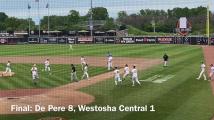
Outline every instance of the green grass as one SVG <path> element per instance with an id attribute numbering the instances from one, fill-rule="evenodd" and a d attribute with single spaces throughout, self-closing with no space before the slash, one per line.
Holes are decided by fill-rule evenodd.
<path id="1" fill-rule="evenodd" d="M 157 44 L 147 45 L 138 44 L 130 45 L 124 45 L 118 44 L 110 45 L 104 44 L 90 45 L 85 45 L 81 44 L 83 45 L 73 45 L 74 50 L 69 50 L 69 45 L 15 45 L 1 46 L 0 49 L 0 56 L 102 56 L 106 57 L 108 51 L 109 51 L 114 55 L 112 56 L 127 57 L 135 57 L 156 58 L 161 58 L 165 51 L 166 52 L 171 56 L 175 54 L 181 53 L 186 50 L 192 49 L 196 49 L 200 48 L 197 46 L 179 45 L 155 45 Z"/>
<path id="2" fill-rule="evenodd" d="M 137 28 L 130 25 L 128 25 L 128 30 L 129 36 L 137 36 L 135 35 L 140 36 L 144 35 L 151 36 L 168 36 L 166 35 L 171 36 L 175 35 L 173 34 L 175 33 L 171 33 L 157 32 L 153 33 L 155 32 L 149 32 L 143 31 Z"/>
<path id="3" fill-rule="evenodd" d="M 32 79 L 30 69 L 31 71 L 32 64 L 12 64 L 12 71 L 15 72 L 15 76 L 11 77 L 8 77 L 4 78 L 0 77 L 0 90 L 3 89 L 14 89 L 21 88 L 19 89 L 26 88 L 51 88 L 70 83 L 70 71 L 71 73 L 70 65 L 51 65 L 52 74 L 50 75 L 46 72 L 41 70 L 44 70 L 44 65 L 41 64 L 37 66 L 39 69 L 39 74 L 40 80 L 39 78 L 39 83 L 36 87 L 33 83 L 32 85 Z M 94 67 L 90 66 L 89 69 L 89 74 L 90 76 L 94 76 L 105 72 L 107 71 L 106 68 L 102 67 Z M 77 65 L 77 75 L 79 80 L 80 80 L 82 75 L 81 66 L 79 65 Z M 0 69 L 3 70 L 4 70 L 5 65 L 4 64 L 0 64 Z"/>
<path id="4" fill-rule="evenodd" d="M 140 79 L 146 79 L 155 75 L 175 75 L 175 77 L 161 84 L 157 84 L 148 82 L 143 82 L 143 86 L 131 87 L 131 80 L 126 80 L 121 87 L 116 87 L 112 79 L 81 89 L 82 91 L 95 96 L 96 100 L 92 105 L 99 105 L 103 106 L 108 105 L 147 105 L 154 105 L 157 112 L 82 112 L 70 113 L 72 112 L 45 113 L 22 115 L 1 115 L 0 119 L 5 120 L 35 120 L 43 117 L 52 116 L 60 116 L 72 120 L 210 120 L 214 112 L 214 97 L 212 94 L 209 82 L 201 80 L 201 81 L 195 80 L 199 72 L 200 61 L 203 60 L 202 48 L 196 46 L 174 45 L 94 45 L 85 45 L 75 46 L 73 47 L 79 51 L 69 53 L 63 52 L 58 52 L 59 48 L 65 49 L 63 45 L 59 46 L 55 46 L 57 55 L 73 55 L 104 56 L 108 50 L 112 52 L 114 56 L 137 57 L 158 58 L 162 57 L 163 53 L 166 52 L 170 55 L 170 65 L 168 68 L 164 68 L 160 65 L 154 67 L 144 71 L 139 71 Z M 41 53 L 39 55 L 53 55 L 55 54 Z M 55 45 L 49 45 L 50 49 Z M 35 45 L 34 47 L 39 45 Z"/>

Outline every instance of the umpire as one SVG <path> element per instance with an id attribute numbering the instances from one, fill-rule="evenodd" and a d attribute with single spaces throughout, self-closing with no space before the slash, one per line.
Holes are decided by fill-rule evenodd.
<path id="1" fill-rule="evenodd" d="M 71 83 L 73 81 L 78 82 L 76 73 L 76 69 L 74 65 L 72 63 L 71 65 Z"/>
<path id="2" fill-rule="evenodd" d="M 168 62 L 169 56 L 165 53 L 163 57 L 164 63 L 164 65 L 162 66 L 167 67 L 168 66 Z"/>

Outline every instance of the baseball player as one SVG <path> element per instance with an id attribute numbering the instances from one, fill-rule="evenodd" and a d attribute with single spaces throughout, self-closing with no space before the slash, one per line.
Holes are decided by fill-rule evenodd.
<path id="1" fill-rule="evenodd" d="M 210 66 L 210 74 L 209 77 L 211 81 L 214 74 L 214 67 L 212 63 Z"/>
<path id="2" fill-rule="evenodd" d="M 168 60 L 169 58 L 167 54 L 165 53 L 163 57 L 164 63 L 164 65 L 162 66 L 167 67 L 168 65 Z"/>
<path id="3" fill-rule="evenodd" d="M 201 71 L 198 77 L 198 78 L 195 79 L 199 80 L 200 79 L 203 74 L 204 80 L 207 80 L 205 73 L 206 64 L 205 66 L 204 62 L 201 62 L 201 66 L 199 67 L 201 67 Z"/>
<path id="4" fill-rule="evenodd" d="M 113 58 L 112 55 L 109 55 L 107 61 L 107 65 L 109 72 L 111 70 L 112 66 L 112 62 Z"/>
<path id="5" fill-rule="evenodd" d="M 9 73 L 9 76 L 12 76 L 11 69 L 11 62 L 9 60 L 7 64 L 6 63 L 6 68 L 4 73 L 3 74 L 3 75 L 7 73 Z"/>
<path id="6" fill-rule="evenodd" d="M 114 74 L 115 85 L 118 85 L 118 82 L 122 84 L 122 81 L 120 77 L 120 72 L 118 68 L 119 67 L 115 67 Z"/>
<path id="7" fill-rule="evenodd" d="M 44 63 L 45 67 L 45 71 L 48 72 L 49 72 L 50 76 L 51 74 L 50 62 L 48 58 Z"/>
<path id="8" fill-rule="evenodd" d="M 80 60 L 82 68 L 82 71 L 84 71 L 84 67 L 86 64 L 86 60 L 84 56 L 81 56 Z"/>
<path id="9" fill-rule="evenodd" d="M 139 84 L 140 86 L 141 84 L 138 79 L 138 72 L 135 65 L 134 64 L 132 71 L 131 69 L 132 78 L 132 82 L 133 82 L 132 86 L 135 86 L 135 82 Z"/>
<path id="10" fill-rule="evenodd" d="M 76 69 L 74 65 L 72 63 L 71 65 L 71 83 L 73 81 L 78 82 L 76 73 Z"/>
<path id="11" fill-rule="evenodd" d="M 107 53 L 107 57 L 112 56 L 112 53 L 108 51 Z"/>
<path id="12" fill-rule="evenodd" d="M 83 72 L 82 80 L 83 79 L 86 77 L 87 80 L 89 80 L 88 68 L 88 64 L 85 64 Z"/>
<path id="13" fill-rule="evenodd" d="M 130 70 L 128 66 L 128 64 L 126 64 L 124 70 L 123 79 L 124 81 L 126 77 L 130 74 Z"/>
<path id="14" fill-rule="evenodd" d="M 36 64 L 34 64 L 31 69 L 32 77 L 33 82 L 36 86 L 37 84 L 37 79 L 39 79 L 38 70 L 36 66 Z"/>
<path id="15" fill-rule="evenodd" d="M 73 48 L 72 44 L 69 44 L 69 50 L 73 50 Z"/>

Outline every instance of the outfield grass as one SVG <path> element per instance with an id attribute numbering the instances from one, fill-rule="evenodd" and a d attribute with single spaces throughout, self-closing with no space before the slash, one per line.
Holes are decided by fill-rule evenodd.
<path id="1" fill-rule="evenodd" d="M 40 80 L 39 78 L 39 83 L 36 87 L 32 82 L 31 70 L 32 64 L 12 64 L 12 71 L 16 73 L 15 74 L 13 77 L 0 77 L 0 90 L 5 89 L 14 89 L 21 88 L 19 89 L 34 88 L 51 88 L 70 83 L 70 74 L 71 70 L 70 65 L 51 65 L 51 69 L 52 73 L 50 76 L 49 73 L 44 71 L 44 65 L 42 64 L 38 64 L 39 74 Z M 90 76 L 94 76 L 100 74 L 101 74 L 107 71 L 106 68 L 102 67 L 94 67 L 90 66 L 89 69 L 89 74 Z M 82 75 L 81 66 L 79 65 L 77 65 L 77 75 L 79 80 L 81 79 Z M 0 70 L 4 70 L 5 68 L 5 64 L 0 64 Z"/>
<path id="2" fill-rule="evenodd" d="M 190 47 L 189 45 L 158 45 L 154 44 L 150 45 L 144 45 L 140 44 L 128 45 L 115 44 L 111 45 L 105 44 L 99 44 L 93 45 L 95 44 L 87 45 L 82 45 L 84 44 L 78 45 L 73 45 L 73 50 L 69 50 L 69 45 L 32 45 L 28 44 L 30 45 L 12 45 L 4 46 L 4 45 L 0 47 L 0 56 L 106 56 L 108 51 L 109 51 L 114 55 L 112 56 L 129 57 L 134 57 L 155 58 L 160 58 L 166 51 L 171 57 L 175 54 L 181 53 L 186 50 L 199 48 L 198 46 L 194 46 Z"/>
<path id="3" fill-rule="evenodd" d="M 201 80 L 201 81 L 195 80 L 198 74 L 200 69 L 200 63 L 203 58 L 202 49 L 197 46 L 169 45 L 102 45 L 98 45 L 93 48 L 101 48 L 101 50 L 95 50 L 92 48 L 85 46 L 93 46 L 91 45 L 80 45 L 73 48 L 81 50 L 77 52 L 81 55 L 92 55 L 100 56 L 106 53 L 107 50 L 112 51 L 114 56 L 137 57 L 160 58 L 164 52 L 168 53 L 170 57 L 170 65 L 168 68 L 164 68 L 160 65 L 156 66 L 145 71 L 140 71 L 139 75 L 141 80 L 146 79 L 155 75 L 175 75 L 175 77 L 161 84 L 157 84 L 149 82 L 143 82 L 143 86 L 131 87 L 131 82 L 127 79 L 123 84 L 123 86 L 118 87 L 114 86 L 114 83 L 112 79 L 81 89 L 81 91 L 88 93 L 96 97 L 96 101 L 92 105 L 99 105 L 103 106 L 108 105 L 115 105 L 117 106 L 121 104 L 126 105 L 154 105 L 157 112 L 81 112 L 73 113 L 67 112 L 34 114 L 22 115 L 4 115 L 0 116 L 1 119 L 6 120 L 35 120 L 42 117 L 53 116 L 60 116 L 66 118 L 70 120 L 210 120 L 214 112 L 214 98 L 212 94 L 209 82 Z M 76 53 L 64 53 L 56 52 L 60 55 L 79 55 Z M 84 47 L 88 50 L 84 52 L 81 51 Z M 130 48 L 130 51 L 126 51 L 124 50 Z M 43 53 L 39 55 L 48 55 Z"/>

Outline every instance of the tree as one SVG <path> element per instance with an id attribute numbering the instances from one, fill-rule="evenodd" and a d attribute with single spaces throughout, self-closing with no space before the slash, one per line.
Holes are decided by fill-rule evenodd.
<path id="1" fill-rule="evenodd" d="M 124 18 L 122 19 L 118 19 L 121 24 L 126 24 L 147 32 L 151 32 L 153 31 L 151 23 L 152 20 L 154 20 L 156 24 L 156 31 L 158 32 L 162 32 L 171 33 L 175 31 L 176 23 L 180 17 L 187 17 L 187 18 L 190 22 L 192 25 L 192 33 L 203 34 L 205 33 L 206 23 L 206 16 L 207 8 L 205 7 L 199 6 L 201 7 L 193 8 L 176 8 L 169 10 L 166 11 L 162 10 L 158 10 L 144 9 L 140 10 L 140 14 L 132 14 L 121 18 Z M 214 23 L 212 18 L 213 14 L 214 13 L 210 13 L 211 15 L 210 24 L 211 32 L 214 25 Z"/>
<path id="2" fill-rule="evenodd" d="M 6 28 L 5 21 L 8 17 L 5 13 L 1 12 L 0 13 L 0 31 L 2 31 L 6 30 Z"/>
<path id="3" fill-rule="evenodd" d="M 107 20 L 109 17 L 107 9 L 103 7 L 94 7 L 96 8 L 92 8 L 92 12 L 93 20 Z M 91 13 L 91 9 L 90 9 L 87 15 L 89 17 Z"/>
<path id="4" fill-rule="evenodd" d="M 121 11 L 119 12 L 118 13 L 118 20 L 120 20 L 125 19 L 128 15 L 126 11 Z"/>
<path id="5" fill-rule="evenodd" d="M 1 12 L 0 13 L 0 22 L 4 22 L 8 17 L 5 13 Z"/>
<path id="6" fill-rule="evenodd" d="M 117 26 L 115 23 L 113 18 L 108 18 L 110 19 L 106 20 L 106 22 L 102 27 L 103 30 L 114 30 L 118 27 Z"/>
<path id="7" fill-rule="evenodd" d="M 80 19 L 80 15 L 78 11 L 74 10 L 70 10 L 68 17 L 69 23 L 72 24 L 77 24 L 78 23 Z"/>

